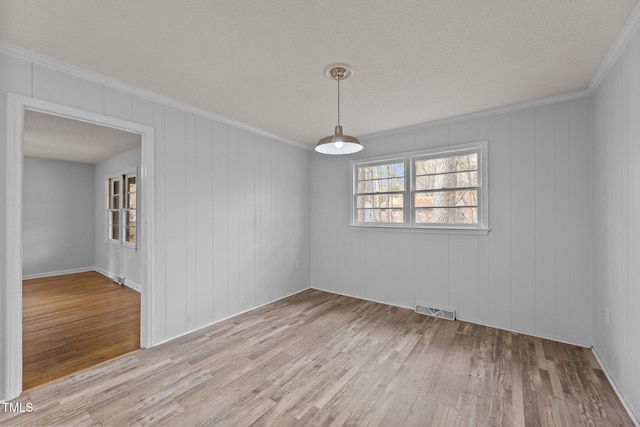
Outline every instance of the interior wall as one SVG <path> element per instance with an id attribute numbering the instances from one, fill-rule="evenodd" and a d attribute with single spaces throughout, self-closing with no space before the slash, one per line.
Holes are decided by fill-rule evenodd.
<path id="1" fill-rule="evenodd" d="M 95 209 L 95 223 L 94 232 L 95 240 L 95 265 L 99 271 L 111 277 L 119 276 L 125 277 L 128 285 L 137 290 L 141 290 L 143 266 L 145 250 L 142 242 L 138 237 L 137 248 L 131 248 L 109 242 L 107 236 L 107 179 L 114 176 L 127 172 L 140 170 L 141 160 L 141 148 L 139 147 L 98 163 L 95 167 L 94 203 Z M 141 203 L 138 207 L 138 218 L 144 208 Z M 138 194 L 142 193 L 143 189 L 139 189 Z"/>
<path id="2" fill-rule="evenodd" d="M 94 230 L 95 207 L 93 202 L 94 196 L 94 165 L 24 156 L 23 166 L 23 277 L 40 277 L 73 270 L 92 268 L 94 264 L 95 235 Z"/>
<path id="3" fill-rule="evenodd" d="M 412 308 L 418 303 L 455 309 L 459 319 L 588 346 L 592 345 L 592 283 L 589 269 L 591 254 L 590 101 L 585 98 L 468 120 L 458 120 L 404 129 L 363 138 L 364 150 L 352 157 L 312 155 L 311 243 L 312 263 L 311 286 L 330 291 Z M 488 139 L 489 163 L 489 233 L 485 235 L 350 229 L 349 160 L 476 141 Z"/>
<path id="4" fill-rule="evenodd" d="M 633 412 L 640 420 L 640 337 L 638 333 L 640 321 L 640 237 L 640 34 L 637 32 L 593 95 L 593 220 L 592 225 L 594 236 L 593 276 L 594 284 L 594 348 Z"/>
<path id="5" fill-rule="evenodd" d="M 263 135 L 139 96 L 133 91 L 110 87 L 47 67 L 37 62 L 0 51 L 0 99 L 10 92 L 155 127 L 155 260 L 154 343 L 162 342 L 213 322 L 302 290 L 309 286 L 309 151 L 276 140 Z M 6 196 L 0 192 L 0 212 L 6 209 Z M 6 147 L 6 133 L 0 134 L 0 147 Z"/>

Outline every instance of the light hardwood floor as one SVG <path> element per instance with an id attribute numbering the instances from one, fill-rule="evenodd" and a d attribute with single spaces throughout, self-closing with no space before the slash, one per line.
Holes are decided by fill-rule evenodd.
<path id="1" fill-rule="evenodd" d="M 117 284 L 95 271 L 75 274 L 27 280 L 23 282 L 23 389 L 27 390 L 31 388 L 136 350 L 140 348 L 140 293 Z"/>
<path id="2" fill-rule="evenodd" d="M 19 425 L 133 425 L 306 426 L 311 425 L 450 426 L 629 425 L 633 425 L 590 351 L 591 350 L 459 321 L 453 322 L 420 315 L 413 311 L 313 290 L 309 290 L 147 350 L 141 350 L 73 376 L 39 387 L 12 402 L 33 405 L 33 412 L 20 414 L 0 413 L 0 423 Z"/>

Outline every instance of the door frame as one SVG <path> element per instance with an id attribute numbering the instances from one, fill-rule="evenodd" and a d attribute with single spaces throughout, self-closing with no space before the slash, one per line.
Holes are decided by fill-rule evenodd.
<path id="1" fill-rule="evenodd" d="M 4 329 L 1 334 L 0 362 L 0 399 L 12 399 L 20 395 L 22 391 L 22 215 L 23 136 L 25 110 L 54 115 L 139 134 L 141 138 L 141 164 L 138 176 L 142 199 L 140 238 L 139 243 L 143 252 L 140 336 L 140 346 L 147 349 L 155 344 L 154 278 L 155 274 L 155 235 L 154 222 L 155 214 L 154 193 L 154 128 L 148 126 L 90 112 L 37 99 L 9 93 L 7 97 L 7 113 L 6 117 L 7 131 L 6 185 L 7 209 L 5 267 L 5 297 L 0 303 L 0 309 L 4 314 Z"/>

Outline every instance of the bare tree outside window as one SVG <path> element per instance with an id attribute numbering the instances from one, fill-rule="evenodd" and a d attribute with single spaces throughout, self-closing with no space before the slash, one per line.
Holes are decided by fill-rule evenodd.
<path id="1" fill-rule="evenodd" d="M 404 217 L 405 166 L 403 162 L 368 166 L 356 167 L 357 184 L 356 195 L 356 217 L 358 223 L 404 223 Z"/>
<path id="2" fill-rule="evenodd" d="M 414 168 L 415 172 L 415 187 L 414 198 L 415 222 L 422 224 L 477 224 L 478 220 L 478 153 L 415 160 Z"/>

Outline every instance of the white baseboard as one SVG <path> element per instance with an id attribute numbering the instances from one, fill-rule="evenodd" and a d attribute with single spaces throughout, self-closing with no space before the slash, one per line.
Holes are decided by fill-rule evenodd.
<path id="1" fill-rule="evenodd" d="M 591 348 L 591 344 L 578 343 L 542 335 L 520 330 L 498 326 L 474 320 L 469 320 L 459 316 L 457 309 L 456 312 L 456 321 L 464 321 L 470 323 L 502 330 L 509 332 L 516 333 L 549 340 L 575 346 L 586 348 Z M 317 290 L 334 294 L 382 304 L 413 310 L 415 310 L 415 307 L 406 306 L 378 300 L 363 297 L 329 290 L 316 286 L 311 286 L 311 288 Z"/>
<path id="2" fill-rule="evenodd" d="M 171 341 L 181 337 L 216 324 L 223 321 L 230 319 L 237 316 L 257 309 L 262 307 L 304 292 L 313 288 L 309 286 L 301 290 L 296 291 L 287 295 L 277 298 L 273 300 L 228 316 L 224 318 L 220 319 L 214 321 L 204 325 L 164 340 L 158 342 L 153 345 L 154 347 Z"/>
<path id="3" fill-rule="evenodd" d="M 597 352 L 595 348 L 591 347 L 592 352 L 601 368 L 616 394 L 618 398 L 634 423 L 636 427 L 640 427 L 640 421 L 631 409 L 620 391 L 617 386 Z"/>
<path id="4" fill-rule="evenodd" d="M 129 280 L 130 279 L 125 279 L 125 281 L 124 285 L 138 292 L 138 293 L 142 293 L 142 286 L 136 283 Z M 117 275 L 117 274 L 112 273 L 105 270 L 99 267 L 94 267 L 93 270 L 103 275 L 108 277 L 114 281 Z"/>
<path id="5" fill-rule="evenodd" d="M 113 280 L 115 279 L 116 275 L 96 266 L 90 266 L 92 267 L 87 267 L 57 271 L 23 275 L 23 280 L 26 280 L 39 278 L 52 277 L 70 274 L 81 273 L 85 272 L 94 271 L 108 277 Z M 124 285 L 140 293 L 142 292 L 142 286 L 136 283 L 126 279 Z"/>
<path id="6" fill-rule="evenodd" d="M 87 267 L 56 271 L 39 273 L 29 274 L 22 276 L 23 280 L 35 279 L 37 278 L 52 277 L 70 274 L 80 273 L 84 272 L 95 271 L 95 266 L 90 266 L 92 267 Z"/>

